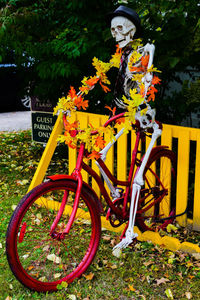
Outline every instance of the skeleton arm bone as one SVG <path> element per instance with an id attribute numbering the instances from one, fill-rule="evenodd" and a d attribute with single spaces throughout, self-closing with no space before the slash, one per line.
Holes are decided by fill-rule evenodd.
<path id="1" fill-rule="evenodd" d="M 148 67 L 147 67 L 148 69 L 152 66 L 153 62 L 154 54 L 155 50 L 155 46 L 152 44 L 147 43 L 144 47 L 144 53 L 145 55 L 149 53 L 149 58 Z"/>
<path id="2" fill-rule="evenodd" d="M 152 44 L 147 43 L 144 47 L 144 50 L 143 55 L 148 55 L 149 53 L 149 59 L 148 63 L 147 70 L 151 68 L 153 63 L 154 54 L 155 50 L 155 46 Z M 146 99 L 146 96 L 149 86 L 151 86 L 152 79 L 153 77 L 152 73 L 148 73 L 143 77 L 142 82 L 144 83 L 145 87 L 144 99 L 145 97 Z"/>

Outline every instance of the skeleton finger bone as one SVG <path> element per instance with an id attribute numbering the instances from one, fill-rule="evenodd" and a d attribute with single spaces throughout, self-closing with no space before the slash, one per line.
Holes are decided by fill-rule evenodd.
<path id="1" fill-rule="evenodd" d="M 149 58 L 148 67 L 147 67 L 148 69 L 152 66 L 153 62 L 154 54 L 155 50 L 155 46 L 152 44 L 147 43 L 144 47 L 144 52 L 145 54 L 149 54 Z"/>

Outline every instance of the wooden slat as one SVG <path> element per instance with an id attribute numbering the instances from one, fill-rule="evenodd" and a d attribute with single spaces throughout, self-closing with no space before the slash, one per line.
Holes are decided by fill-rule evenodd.
<path id="1" fill-rule="evenodd" d="M 178 147 L 178 152 L 177 173 L 177 189 L 176 210 L 176 214 L 180 214 L 180 213 L 184 212 L 187 206 L 188 191 L 188 187 L 189 165 L 189 131 L 181 130 L 181 128 L 179 132 Z M 181 226 L 186 226 L 187 220 L 187 216 L 185 213 L 185 215 L 178 217 L 177 220 Z"/>
<path id="2" fill-rule="evenodd" d="M 136 134 L 135 130 L 132 130 L 131 133 L 131 160 L 132 158 L 132 152 L 135 146 L 136 138 Z M 136 164 L 134 168 L 134 173 L 135 173 L 137 166 L 136 168 Z"/>
<path id="3" fill-rule="evenodd" d="M 109 150 L 107 153 L 106 159 L 105 163 L 108 168 L 113 175 L 114 173 L 114 144 Z M 111 140 L 110 134 L 105 134 L 104 138 L 106 142 L 106 146 Z M 102 116 L 101 120 L 101 124 L 103 127 L 103 124 L 107 121 L 108 117 L 106 116 Z M 109 195 L 110 193 L 110 191 L 107 185 L 105 185 L 106 189 L 108 193 Z"/>
<path id="4" fill-rule="evenodd" d="M 156 177 L 149 171 L 147 171 L 146 174 L 149 184 L 150 182 L 151 187 L 154 187 L 156 183 Z M 151 141 L 151 137 L 147 137 L 146 135 L 145 144 L 145 150 L 147 151 L 148 148 Z M 152 208 L 148 210 L 145 214 L 148 215 L 153 215 L 154 211 L 154 207 L 152 207 Z M 151 170 L 156 173 L 156 165 L 157 164 L 153 163 L 151 165 Z M 147 182 L 145 182 L 145 188 L 149 188 L 149 185 L 148 187 Z M 146 202 L 147 202 L 150 200 L 147 198 Z M 155 145 L 153 146 L 156 146 L 156 142 Z"/>
<path id="5" fill-rule="evenodd" d="M 76 149 L 71 149 L 73 148 L 68 147 L 68 172 L 70 175 L 73 171 L 76 165 L 77 151 Z M 77 120 L 77 115 L 76 113 L 72 113 L 70 120 L 70 122 L 73 122 Z"/>
<path id="6" fill-rule="evenodd" d="M 88 121 L 90 114 L 80 112 L 78 113 L 77 114 L 77 120 L 79 120 L 81 129 L 86 129 L 88 125 Z M 82 170 L 81 175 L 82 173 L 83 182 L 84 180 L 87 184 L 89 181 L 89 174 L 84 170 Z M 86 162 L 87 164 L 89 163 L 87 162 Z"/>
<path id="7" fill-rule="evenodd" d="M 163 201 L 162 199 L 160 210 L 162 214 L 167 217 L 168 216 L 170 212 L 171 192 L 171 166 L 170 161 L 165 158 L 162 158 L 160 162 L 160 178 L 165 188 L 168 188 L 168 195 L 164 197 Z M 164 125 L 163 127 L 163 131 L 161 137 L 161 145 L 166 146 L 171 150 L 172 148 L 172 128 Z"/>
<path id="8" fill-rule="evenodd" d="M 193 217 L 193 229 L 199 231 L 200 231 L 200 134 L 199 132 L 197 139 L 196 154 L 196 158 L 195 175 L 194 194 L 194 200 Z"/>
<path id="9" fill-rule="evenodd" d="M 162 157 L 160 161 L 160 179 L 165 188 L 169 189 L 168 190 L 168 193 L 163 199 L 160 206 L 160 213 L 166 217 L 168 217 L 170 212 L 170 208 L 171 192 L 171 164 L 169 159 L 165 157 Z"/>
<path id="10" fill-rule="evenodd" d="M 100 116 L 97 116 L 93 114 L 92 113 L 90 117 L 89 115 L 89 123 L 91 123 L 94 128 L 98 128 L 100 126 L 101 120 L 100 121 Z M 99 187 L 95 180 L 92 177 L 92 188 L 94 189 L 98 196 L 100 196 L 100 192 Z M 95 162 L 97 161 L 93 160 L 92 159 L 91 165 L 93 170 L 99 175 L 100 175 L 100 172 L 98 167 Z"/>
<path id="11" fill-rule="evenodd" d="M 168 146 L 171 151 L 172 147 L 172 128 L 165 125 L 163 125 L 163 131 L 161 137 L 161 145 Z"/>
<path id="12" fill-rule="evenodd" d="M 120 180 L 126 180 L 127 178 L 127 173 L 126 175 L 127 169 L 127 151 L 131 150 L 132 149 L 127 149 L 127 134 L 123 134 L 117 141 L 117 178 Z M 118 128 L 118 132 L 119 132 L 122 127 L 121 126 L 119 130 Z"/>

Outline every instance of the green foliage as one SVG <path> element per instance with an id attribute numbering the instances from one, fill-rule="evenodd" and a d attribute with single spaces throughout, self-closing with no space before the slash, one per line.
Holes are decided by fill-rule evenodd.
<path id="1" fill-rule="evenodd" d="M 139 13 L 144 30 L 144 43 L 150 40 L 156 45 L 155 64 L 162 72 L 161 76 L 162 84 L 155 104 L 160 117 L 166 122 L 174 118 L 177 103 L 179 105 L 181 95 L 176 95 L 173 99 L 166 96 L 170 81 L 182 83 L 179 73 L 184 72 L 188 74 L 188 68 L 200 71 L 199 51 L 200 47 L 200 37 L 199 0 L 185 0 L 180 1 L 172 0 L 144 0 L 108 1 L 104 0 L 98 1 L 86 0 L 82 1 L 46 0 L 37 1 L 23 0 L 0 0 L 0 56 L 4 62 L 9 51 L 14 51 L 14 59 L 18 66 L 29 66 L 26 70 L 26 77 L 33 82 L 33 93 L 41 98 L 48 98 L 56 103 L 58 97 L 69 89 L 69 85 L 79 86 L 84 75 L 88 76 L 95 73 L 90 63 L 95 56 L 107 62 L 114 50 L 114 43 L 104 17 L 108 12 L 112 11 L 120 4 L 128 5 Z M 90 111 L 103 112 L 103 105 L 96 106 L 97 101 L 103 98 L 99 91 L 94 91 L 90 99 L 91 106 Z M 193 109 L 193 105 L 188 106 L 185 102 L 180 104 L 181 118 L 186 111 Z M 111 99 L 111 94 L 103 100 L 108 103 Z M 114 82 L 115 75 L 111 74 Z"/>
<path id="2" fill-rule="evenodd" d="M 14 51 L 15 61 L 18 66 L 29 66 L 27 69 L 27 74 L 34 83 L 34 93 L 40 96 L 49 97 L 51 101 L 55 97 L 61 96 L 61 92 L 68 90 L 69 84 L 78 84 L 84 75 L 92 72 L 91 62 L 94 55 L 99 56 L 103 59 L 107 58 L 110 51 L 108 45 L 107 37 L 109 31 L 105 24 L 105 12 L 112 10 L 112 3 L 106 3 L 99 1 L 73 1 L 67 2 L 62 0 L 56 1 L 47 0 L 39 1 L 20 0 L 16 1 L 1 1 L 0 4 L 0 42 L 1 40 L 0 55 L 5 59 L 8 51 Z"/>

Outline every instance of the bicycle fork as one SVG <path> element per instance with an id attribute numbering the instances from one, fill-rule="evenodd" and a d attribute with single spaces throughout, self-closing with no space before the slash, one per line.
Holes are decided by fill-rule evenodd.
<path id="1" fill-rule="evenodd" d="M 68 222 L 61 236 L 56 233 L 55 230 L 58 223 L 64 211 L 65 207 L 67 203 L 69 192 L 65 191 L 64 194 L 58 213 L 52 224 L 50 234 L 53 238 L 64 239 L 65 235 L 68 234 L 74 221 L 77 211 L 79 203 L 82 186 L 83 180 L 82 181 L 81 169 L 81 165 L 85 147 L 84 148 L 84 144 L 81 144 L 75 170 L 73 171 L 72 175 L 77 182 L 77 188 L 76 192 L 73 206 L 71 214 Z"/>
<path id="2" fill-rule="evenodd" d="M 123 249 L 133 242 L 133 241 L 138 235 L 138 234 L 134 232 L 134 228 L 137 210 L 139 197 L 140 195 L 141 188 L 144 184 L 143 174 L 154 144 L 159 136 L 161 135 L 162 131 L 159 127 L 159 126 L 156 122 L 152 125 L 153 129 L 153 132 L 151 141 L 142 161 L 141 165 L 134 179 L 132 187 L 131 203 L 130 207 L 129 220 L 128 227 L 125 233 L 125 236 L 120 243 L 117 244 L 113 249 L 113 250 L 117 248 Z"/>

